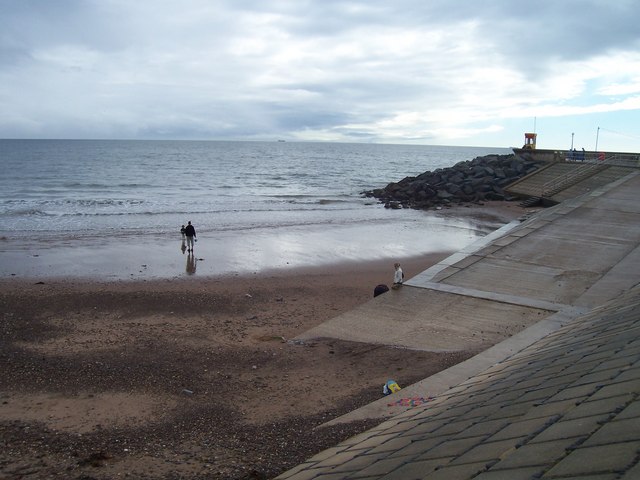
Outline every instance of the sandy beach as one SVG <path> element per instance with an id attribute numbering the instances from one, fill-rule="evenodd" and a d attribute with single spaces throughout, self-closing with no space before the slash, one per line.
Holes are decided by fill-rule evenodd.
<path id="1" fill-rule="evenodd" d="M 438 353 L 406 350 L 324 339 L 306 343 L 291 341 L 295 336 L 372 298 L 375 285 L 392 282 L 393 262 L 384 260 L 258 272 L 254 274 L 99 282 L 74 279 L 32 279 L 6 278 L 0 281 L 0 303 L 2 307 L 2 348 L 0 355 L 0 472 L 4 478 L 198 478 L 248 479 L 273 477 L 317 452 L 372 426 L 369 421 L 327 428 L 316 428 L 330 419 L 381 397 L 383 384 L 390 378 L 405 386 L 472 356 L 476 351 Z M 478 216 L 499 214 L 506 221 L 520 216 L 524 211 L 511 203 L 496 206 L 452 209 L 445 214 Z M 453 252 L 443 251 L 415 257 L 398 257 L 409 279 Z"/>

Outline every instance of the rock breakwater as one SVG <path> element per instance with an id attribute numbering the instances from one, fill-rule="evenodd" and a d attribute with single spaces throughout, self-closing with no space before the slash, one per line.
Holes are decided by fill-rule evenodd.
<path id="1" fill-rule="evenodd" d="M 388 208 L 403 208 L 426 209 L 453 204 L 480 202 L 487 200 L 516 200 L 503 191 L 505 187 L 517 180 L 535 171 L 540 167 L 540 163 L 522 159 L 514 155 L 496 155 L 475 157 L 473 160 L 460 162 L 453 166 L 429 171 L 415 177 L 407 177 L 397 182 L 392 182 L 383 188 L 362 192 L 367 197 L 376 198 Z"/>

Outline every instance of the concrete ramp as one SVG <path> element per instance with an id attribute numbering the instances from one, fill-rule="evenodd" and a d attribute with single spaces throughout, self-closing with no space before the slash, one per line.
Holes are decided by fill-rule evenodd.
<path id="1" fill-rule="evenodd" d="M 345 340 L 440 352 L 447 351 L 476 350 L 488 347 L 541 320 L 551 313 L 554 306 L 548 303 L 524 306 L 518 304 L 518 300 L 512 297 L 499 300 L 470 295 L 461 289 L 459 293 L 404 286 L 398 290 L 391 290 L 359 307 L 332 319 L 296 337 L 300 340 L 329 337 Z M 517 318 L 517 324 L 512 323 L 513 318 Z"/>

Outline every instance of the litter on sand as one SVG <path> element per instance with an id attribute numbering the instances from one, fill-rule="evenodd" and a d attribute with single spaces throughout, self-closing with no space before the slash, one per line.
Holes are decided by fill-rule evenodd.
<path id="1" fill-rule="evenodd" d="M 427 397 L 419 397 L 403 398 L 396 401 L 397 402 L 388 403 L 388 406 L 394 406 L 411 407 L 418 406 L 433 400 L 436 397 L 431 396 Z"/>
<path id="2" fill-rule="evenodd" d="M 397 383 L 396 381 L 392 380 L 388 380 L 384 386 L 383 387 L 383 393 L 385 396 L 396 392 L 400 390 L 401 388 Z"/>

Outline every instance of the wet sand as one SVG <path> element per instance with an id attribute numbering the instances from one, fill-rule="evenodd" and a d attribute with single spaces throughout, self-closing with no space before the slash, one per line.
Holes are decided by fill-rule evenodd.
<path id="1" fill-rule="evenodd" d="M 71 235 L 53 238 L 33 236 L 29 238 L 19 238 L 18 233 L 0 238 L 0 278 L 32 279 L 49 278 L 70 278 L 106 281 L 130 281 L 255 274 L 269 270 L 286 270 L 303 267 L 314 267 L 345 263 L 357 264 L 386 259 L 392 264 L 396 258 L 426 255 L 442 251 L 457 251 L 492 230 L 517 217 L 522 209 L 513 203 L 493 202 L 483 206 L 465 206 L 425 212 L 399 212 L 393 221 L 368 224 L 342 225 L 314 225 L 228 232 L 199 232 L 194 255 L 189 255 L 178 230 L 173 235 L 107 236 L 100 237 Z"/>

